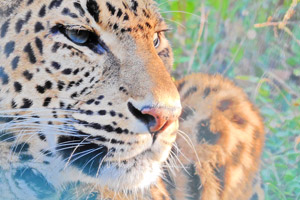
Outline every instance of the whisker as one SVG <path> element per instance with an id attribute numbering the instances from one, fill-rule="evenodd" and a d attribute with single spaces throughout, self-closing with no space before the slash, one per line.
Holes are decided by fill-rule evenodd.
<path id="1" fill-rule="evenodd" d="M 37 135 L 40 133 L 34 132 L 32 131 L 34 130 L 23 130 L 22 132 L 24 133 L 20 133 L 20 131 L 14 131 L 8 132 L 4 134 L 0 134 L 0 137 L 3 137 L 8 136 L 12 134 L 16 134 L 15 135 L 0 141 L 0 145 L 2 141 L 4 143 L 9 141 L 10 140 L 17 138 L 19 136 L 26 136 L 33 135 Z M 63 136 L 69 136 L 82 137 L 86 137 L 86 135 L 76 134 L 61 133 L 56 133 L 53 132 L 49 133 L 42 133 L 46 135 Z M 75 130 L 74 133 L 76 133 Z"/>
<path id="2" fill-rule="evenodd" d="M 165 11 L 160 13 L 163 13 L 161 14 L 168 13 L 182 13 L 187 14 L 200 18 L 201 16 L 194 13 L 183 11 Z"/>
<path id="3" fill-rule="evenodd" d="M 16 109 L 6 110 L 2 110 L 1 109 L 0 114 L 8 115 L 6 114 L 13 113 L 17 113 L 24 112 L 32 114 L 36 113 L 40 113 L 44 114 L 46 110 L 47 111 L 62 111 L 72 113 L 78 113 L 79 111 L 74 109 L 70 109 L 54 108 L 45 108 L 41 109 L 33 108 L 29 109 L 28 108 L 24 109 Z M 19 115 L 18 117 L 19 117 L 23 115 Z M 28 115 L 30 114 L 25 114 Z"/>
<path id="4" fill-rule="evenodd" d="M 57 149 L 57 147 L 55 148 L 53 149 L 55 149 L 55 153 L 59 152 L 60 151 L 71 149 L 75 147 L 75 145 L 77 146 L 78 144 L 74 144 L 70 143 L 71 144 L 65 144 L 58 147 L 67 146 L 66 147 Z M 89 143 L 82 143 L 81 146 L 87 144 L 91 144 Z M 62 161 L 66 161 L 69 159 L 67 158 Z M 49 150 L 48 148 L 47 150 Z"/>
<path id="5" fill-rule="evenodd" d="M 99 172 L 101 167 L 104 162 L 104 161 L 107 157 L 107 156 L 113 151 L 109 150 L 106 155 L 105 155 L 101 161 L 97 170 L 96 177 L 100 176 L 99 175 Z"/>
<path id="6" fill-rule="evenodd" d="M 68 164 L 70 161 L 72 157 L 72 156 L 76 150 L 77 150 L 81 143 L 88 139 L 90 136 L 88 136 L 82 140 L 75 148 L 72 152 L 70 156 L 69 155 L 69 159 L 65 165 L 64 169 L 67 169 L 65 168 L 69 165 Z"/>
<path id="7" fill-rule="evenodd" d="M 81 151 L 83 152 L 74 153 L 73 155 L 74 159 L 73 158 L 70 162 L 69 160 L 68 166 L 72 165 L 75 161 L 89 154 L 90 153 L 94 152 L 95 151 L 99 149 L 88 149 L 90 150 Z M 67 158 L 63 160 L 64 162 L 70 159 L 68 158 Z M 68 149 L 67 148 L 66 147 L 65 149 L 62 150 Z M 70 147 L 72 148 L 74 147 Z M 70 149 L 69 147 L 68 150 L 69 149 Z"/>
<path id="8" fill-rule="evenodd" d="M 105 156 L 103 158 L 99 164 L 96 175 L 95 177 L 98 178 L 100 169 L 102 165 L 103 164 L 105 159 L 106 159 L 109 154 L 110 152 L 111 154 L 111 150 L 109 150 Z M 94 189 L 95 189 L 96 185 L 95 183 L 95 186 L 90 190 L 89 194 L 91 194 Z M 101 154 L 97 154 L 96 156 L 100 155 Z M 93 159 L 96 157 L 91 158 Z"/>
<path id="9" fill-rule="evenodd" d="M 176 151 L 184 157 L 187 161 L 191 162 L 191 160 L 187 157 L 189 156 L 187 156 L 181 151 L 176 142 L 172 145 L 176 148 Z"/>
<path id="10" fill-rule="evenodd" d="M 169 19 L 165 18 L 162 18 L 166 21 L 168 21 L 173 23 L 179 26 L 184 29 L 187 29 L 186 26 L 181 23 L 174 20 Z"/>
<path id="11" fill-rule="evenodd" d="M 20 151 L 17 147 L 17 146 L 19 143 L 18 141 L 22 139 L 20 138 L 23 138 L 22 134 L 19 134 L 21 135 L 18 134 L 14 142 L 13 143 L 10 148 L 11 148 L 11 150 L 8 157 L 9 157 L 9 160 L 12 161 L 13 157 L 14 156 L 16 151 L 18 150 L 20 153 L 22 150 L 21 148 Z M 21 131 L 21 133 L 23 133 L 23 130 L 19 130 Z"/>
<path id="12" fill-rule="evenodd" d="M 73 144 L 65 144 L 60 146 L 67 146 L 69 145 L 69 147 L 62 148 L 57 150 L 56 147 L 55 147 L 44 149 L 46 151 L 50 151 L 46 153 L 42 153 L 32 161 L 29 162 L 33 163 L 40 163 L 36 161 L 38 160 L 45 155 L 47 156 L 52 154 L 52 151 L 50 150 L 55 149 L 55 153 L 57 153 L 57 152 L 65 150 L 74 148 L 74 145 Z M 30 167 L 28 165 L 24 170 L 24 171 Z M 63 161 L 63 162 L 67 160 L 67 159 L 61 161 Z M 88 142 L 87 144 L 89 144 Z M 81 151 L 80 153 L 82 153 Z"/>
<path id="13" fill-rule="evenodd" d="M 179 0 L 169 0 L 158 4 L 158 8 L 159 7 L 170 2 L 177 2 Z"/>
<path id="14" fill-rule="evenodd" d="M 196 149 L 192 141 L 188 135 L 182 131 L 180 130 L 178 130 L 179 136 L 181 136 L 190 146 L 194 152 L 196 157 L 199 164 L 200 166 L 201 164 L 201 163 Z"/>
<path id="15" fill-rule="evenodd" d="M 85 163 L 85 164 L 82 168 L 82 173 L 84 169 L 89 163 L 89 162 L 93 161 L 94 163 L 94 159 L 98 156 L 102 154 L 104 152 L 101 152 L 95 155 L 95 156 L 90 159 L 89 160 L 89 161 Z M 100 150 L 104 147 L 100 147 L 98 148 L 96 149 L 99 150 Z M 107 155 L 105 155 L 102 160 L 103 161 L 106 156 Z"/>
<path id="16" fill-rule="evenodd" d="M 29 141 L 33 138 L 34 134 L 32 134 L 23 144 L 17 155 L 18 158 L 22 152 L 23 149 Z M 14 156 L 14 155 L 15 154 L 11 155 Z"/>

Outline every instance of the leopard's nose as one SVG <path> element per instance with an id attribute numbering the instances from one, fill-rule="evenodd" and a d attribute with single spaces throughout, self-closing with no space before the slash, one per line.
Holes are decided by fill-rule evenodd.
<path id="1" fill-rule="evenodd" d="M 145 108 L 140 112 L 144 115 L 148 115 L 152 117 L 152 121 L 148 124 L 148 127 L 151 133 L 154 133 L 159 132 L 164 130 L 173 122 L 178 119 L 179 115 L 176 114 L 173 110 L 165 108 Z"/>
<path id="2" fill-rule="evenodd" d="M 140 111 L 136 108 L 130 103 L 128 103 L 128 107 L 131 113 L 138 119 L 146 124 L 148 128 L 151 133 L 157 133 L 163 131 L 168 128 L 171 124 L 179 118 L 181 111 L 181 107 L 175 108 L 154 107 L 143 107 Z"/>

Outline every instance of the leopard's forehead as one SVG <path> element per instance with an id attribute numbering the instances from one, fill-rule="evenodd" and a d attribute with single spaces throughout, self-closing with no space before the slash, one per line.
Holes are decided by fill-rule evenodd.
<path id="1" fill-rule="evenodd" d="M 151 0 L 116 0 L 112 1 L 94 0 L 54 0 L 50 1 L 40 0 L 27 0 L 27 3 L 20 0 L 13 0 L 11 1 L 6 1 L 0 2 L 0 15 L 1 17 L 0 21 L 5 20 L 8 18 L 13 18 L 15 15 L 25 11 L 31 12 L 38 12 L 38 16 L 41 20 L 45 15 L 53 13 L 52 17 L 58 21 L 63 20 L 69 21 L 69 23 L 76 21 L 91 25 L 95 25 L 95 23 L 105 29 L 108 29 L 120 34 L 126 32 L 144 32 L 157 26 L 164 27 L 165 25 L 162 18 L 159 13 L 155 2 Z M 58 19 L 59 15 L 62 15 L 66 17 L 65 19 Z M 93 21 L 89 20 L 92 16 Z"/>
<path id="2" fill-rule="evenodd" d="M 165 28 L 165 25 L 161 17 L 157 10 L 156 5 L 153 1 L 138 1 L 134 0 L 118 1 L 104 1 L 88 0 L 86 4 L 87 8 L 89 12 L 94 18 L 97 23 L 103 28 L 112 30 L 117 34 L 121 34 L 125 32 L 131 32 L 135 35 L 147 37 L 147 34 L 153 34 L 153 31 Z"/>

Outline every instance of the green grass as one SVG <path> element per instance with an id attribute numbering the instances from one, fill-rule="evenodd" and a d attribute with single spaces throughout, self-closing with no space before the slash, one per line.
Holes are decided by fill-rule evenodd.
<path id="1" fill-rule="evenodd" d="M 291 200 L 300 199 L 300 145 L 296 143 L 300 135 L 300 44 L 296 42 L 296 38 L 300 41 L 300 2 L 295 9 L 296 12 L 287 25 L 295 38 L 281 30 L 275 30 L 271 27 L 254 28 L 254 24 L 266 22 L 271 15 L 274 21 L 281 21 L 291 4 L 292 0 L 182 0 L 173 1 L 157 0 L 164 17 L 172 30 L 168 35 L 174 48 L 175 61 L 173 77 L 180 78 L 191 72 L 219 73 L 233 80 L 246 91 L 251 99 L 259 108 L 264 119 L 267 135 L 263 158 L 261 174 L 264 182 L 266 196 L 266 200 L 283 199 Z M 207 15 L 203 31 L 198 41 L 201 24 L 201 8 Z"/>

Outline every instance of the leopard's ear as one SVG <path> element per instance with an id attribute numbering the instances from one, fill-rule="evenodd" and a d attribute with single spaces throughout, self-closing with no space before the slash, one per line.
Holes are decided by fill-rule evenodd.
<path id="1" fill-rule="evenodd" d="M 19 7 L 22 2 L 22 0 L 1 0 L 0 3 L 0 18 L 3 19 L 7 18 L 16 12 L 17 8 Z"/>

